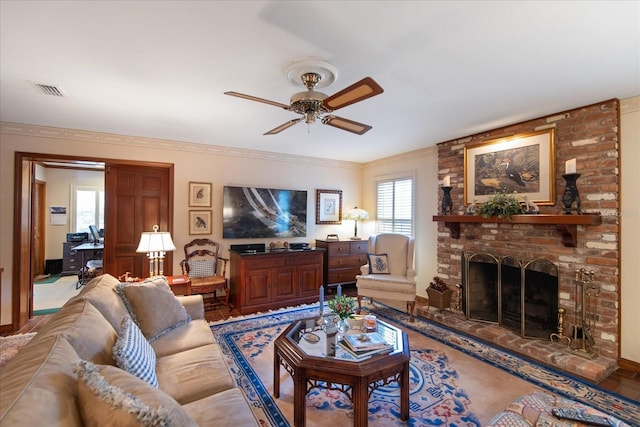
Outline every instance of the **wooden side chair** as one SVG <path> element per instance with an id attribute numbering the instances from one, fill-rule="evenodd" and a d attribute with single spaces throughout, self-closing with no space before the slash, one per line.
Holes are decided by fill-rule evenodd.
<path id="1" fill-rule="evenodd" d="M 189 276 L 191 283 L 191 290 L 192 294 L 212 294 L 215 301 L 217 298 L 217 292 L 223 290 L 225 293 L 225 305 L 229 308 L 229 300 L 230 292 L 226 275 L 226 270 L 228 259 L 223 257 L 219 256 L 220 244 L 209 239 L 195 239 L 184 246 L 185 259 L 180 262 L 183 274 Z"/>

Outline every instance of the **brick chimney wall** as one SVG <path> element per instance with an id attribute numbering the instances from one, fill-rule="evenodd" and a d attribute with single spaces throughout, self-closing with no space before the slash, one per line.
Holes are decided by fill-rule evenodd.
<path id="1" fill-rule="evenodd" d="M 592 331 L 595 341 L 594 351 L 606 357 L 615 359 L 619 358 L 619 287 L 620 281 L 619 214 L 619 100 L 609 100 L 478 134 L 438 144 L 438 170 L 440 182 L 446 175 L 450 176 L 452 189 L 451 194 L 455 214 L 464 214 L 464 147 L 479 142 L 493 140 L 501 137 L 553 128 L 556 134 L 555 149 L 555 204 L 551 206 L 539 206 L 541 213 L 560 214 L 565 183 L 563 177 L 565 161 L 577 158 L 577 172 L 581 174 L 577 182 L 582 204 L 582 212 L 601 212 L 602 226 L 578 226 L 577 247 L 565 247 L 555 225 L 501 224 L 461 224 L 460 239 L 452 239 L 443 223 L 438 223 L 438 274 L 452 284 L 461 282 L 461 251 L 491 253 L 498 256 L 510 255 L 528 259 L 541 258 L 548 259 L 559 266 L 559 306 L 565 309 L 565 334 L 570 334 L 571 327 L 582 314 L 576 312 L 575 270 L 582 268 L 595 271 L 593 284 L 598 285 L 600 290 L 592 317 L 594 324 Z M 438 196 L 442 199 L 442 191 L 438 189 Z"/>

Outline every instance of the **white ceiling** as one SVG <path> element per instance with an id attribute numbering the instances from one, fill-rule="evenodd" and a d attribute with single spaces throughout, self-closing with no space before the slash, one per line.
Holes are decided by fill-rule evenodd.
<path id="1" fill-rule="evenodd" d="M 5 121 L 167 139 L 360 162 L 369 161 L 517 122 L 613 98 L 622 99 L 640 94 L 640 1 L 170 1 L 0 1 L 0 120 Z M 369 75 L 385 89 L 383 94 L 338 110 L 337 115 L 374 126 L 363 137 L 321 124 L 298 124 L 273 137 L 261 134 L 299 115 L 273 106 L 224 95 L 224 91 L 236 91 L 287 104 L 291 95 L 301 90 L 286 79 L 285 70 L 291 62 L 311 57 L 328 60 L 339 70 L 336 82 L 320 91 L 330 95 Z M 40 95 L 29 82 L 58 85 L 67 96 L 63 98 Z"/>

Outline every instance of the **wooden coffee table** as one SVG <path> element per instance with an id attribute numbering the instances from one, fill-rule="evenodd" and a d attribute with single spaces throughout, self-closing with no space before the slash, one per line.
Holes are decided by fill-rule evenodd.
<path id="1" fill-rule="evenodd" d="M 292 377 L 294 385 L 294 427 L 305 426 L 306 395 L 311 388 L 318 387 L 339 390 L 349 397 L 354 406 L 354 427 L 368 426 L 368 403 L 370 394 L 377 388 L 393 382 L 398 382 L 400 389 L 400 420 L 406 420 L 409 416 L 409 370 L 410 352 L 407 334 L 400 329 L 378 320 L 378 329 L 394 347 L 391 353 L 375 355 L 365 360 L 348 360 L 340 356 L 340 351 L 334 356 L 325 356 L 325 334 L 318 325 L 317 318 L 294 321 L 274 342 L 274 396 L 278 399 L 280 391 L 280 365 L 284 366 Z M 320 342 L 311 344 L 301 337 L 308 331 L 321 338 Z"/>

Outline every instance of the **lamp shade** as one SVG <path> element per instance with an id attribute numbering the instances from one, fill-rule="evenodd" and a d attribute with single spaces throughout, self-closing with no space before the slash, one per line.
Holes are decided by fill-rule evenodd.
<path id="1" fill-rule="evenodd" d="M 169 232 L 158 232 L 158 225 L 153 225 L 154 232 L 142 232 L 138 248 L 137 248 L 136 252 L 144 253 L 155 252 L 167 252 L 176 250 L 176 248 Z"/>
<path id="2" fill-rule="evenodd" d="M 355 207 L 354 209 L 349 210 L 344 214 L 343 219 L 348 220 L 364 220 L 369 219 L 369 215 L 367 211 L 366 210 Z"/>

